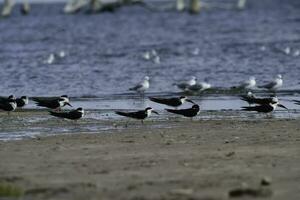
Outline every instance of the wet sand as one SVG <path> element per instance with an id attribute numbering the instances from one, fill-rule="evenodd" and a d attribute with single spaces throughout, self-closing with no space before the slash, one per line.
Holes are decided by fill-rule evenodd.
<path id="1" fill-rule="evenodd" d="M 173 121 L 147 121 L 143 127 L 138 123 L 132 123 L 126 128 L 92 134 L 82 133 L 74 135 L 61 135 L 16 141 L 0 142 L 0 183 L 13 185 L 22 189 L 24 199 L 62 199 L 66 200 L 99 199 L 165 199 L 229 199 L 228 192 L 235 188 L 248 185 L 249 188 L 260 188 L 260 181 L 264 176 L 271 180 L 271 185 L 262 187 L 267 188 L 269 192 L 264 196 L 269 199 L 300 199 L 299 189 L 300 175 L 300 120 L 289 120 L 269 119 L 245 121 L 221 120 L 199 120 L 195 121 L 183 120 L 177 121 L 173 119 Z M 165 123 L 168 123 L 175 128 L 166 128 Z M 123 126 L 125 122 L 120 121 L 118 126 Z"/>

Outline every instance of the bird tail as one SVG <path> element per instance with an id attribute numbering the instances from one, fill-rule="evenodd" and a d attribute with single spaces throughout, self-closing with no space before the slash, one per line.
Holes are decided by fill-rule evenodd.
<path id="1" fill-rule="evenodd" d="M 164 109 L 167 111 L 171 113 L 178 114 L 180 114 L 180 110 L 170 109 Z"/>
<path id="2" fill-rule="evenodd" d="M 161 99 L 153 97 L 149 97 L 150 100 L 157 103 L 163 103 Z"/>
<path id="3" fill-rule="evenodd" d="M 62 117 L 62 113 L 55 112 L 53 111 L 49 111 L 50 115 L 57 117 Z"/>
<path id="4" fill-rule="evenodd" d="M 118 111 L 115 112 L 115 113 L 122 116 L 128 116 L 128 114 L 124 112 Z"/>
<path id="5" fill-rule="evenodd" d="M 242 110 L 245 111 L 255 111 L 255 107 L 242 107 Z"/>

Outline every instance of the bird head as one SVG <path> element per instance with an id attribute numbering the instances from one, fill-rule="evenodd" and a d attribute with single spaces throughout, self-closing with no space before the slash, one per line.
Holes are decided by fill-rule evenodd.
<path id="1" fill-rule="evenodd" d="M 13 95 L 11 95 L 7 98 L 10 100 L 15 100 L 17 98 Z"/>
<path id="2" fill-rule="evenodd" d="M 153 108 L 149 107 L 148 106 L 145 110 L 146 114 L 147 112 L 148 117 L 152 112 L 158 115 L 159 115 L 158 112 L 154 111 Z"/>
<path id="3" fill-rule="evenodd" d="M 149 79 L 149 76 L 145 76 L 144 79 L 144 80 L 149 81 L 150 77 Z"/>

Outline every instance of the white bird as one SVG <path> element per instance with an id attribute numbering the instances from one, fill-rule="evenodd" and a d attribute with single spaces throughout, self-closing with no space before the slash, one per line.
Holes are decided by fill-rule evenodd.
<path id="1" fill-rule="evenodd" d="M 150 60 L 151 59 L 151 55 L 150 52 L 147 51 L 143 53 L 142 57 L 146 60 Z"/>
<path id="2" fill-rule="evenodd" d="M 52 53 L 51 53 L 46 61 L 47 64 L 53 64 L 53 63 L 55 60 L 55 55 Z"/>
<path id="3" fill-rule="evenodd" d="M 255 77 L 251 76 L 251 77 L 240 85 L 239 88 L 246 89 L 250 90 L 255 88 L 256 84 L 256 80 Z"/>
<path id="4" fill-rule="evenodd" d="M 144 81 L 142 81 L 135 86 L 129 89 L 129 90 L 133 90 L 138 92 L 140 93 L 144 93 L 148 88 L 149 90 L 150 85 L 149 81 L 149 77 L 147 76 L 145 76 L 143 80 Z"/>
<path id="5" fill-rule="evenodd" d="M 58 53 L 58 57 L 63 58 L 66 56 L 65 50 L 64 52 L 63 50 Z"/>
<path id="6" fill-rule="evenodd" d="M 195 76 L 191 76 L 189 80 L 184 82 L 181 82 L 177 84 L 175 82 L 174 86 L 175 84 L 179 89 L 183 90 L 187 90 L 188 88 L 189 87 L 195 85 L 197 82 L 197 78 Z"/>
<path id="7" fill-rule="evenodd" d="M 269 90 L 271 91 L 275 91 L 282 87 L 283 83 L 282 75 L 278 74 L 276 78 L 274 80 L 267 84 L 260 86 L 260 88 L 264 88 Z"/>
<path id="8" fill-rule="evenodd" d="M 211 88 L 212 87 L 211 84 L 210 84 L 206 82 L 201 82 L 199 83 L 198 83 L 188 87 L 189 92 L 190 91 L 197 92 L 201 91 L 200 92 Z"/>

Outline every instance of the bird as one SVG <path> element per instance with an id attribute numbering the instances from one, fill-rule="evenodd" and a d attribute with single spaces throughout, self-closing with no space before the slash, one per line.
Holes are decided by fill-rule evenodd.
<path id="1" fill-rule="evenodd" d="M 293 101 L 296 105 L 300 105 L 300 101 L 298 100 L 293 100 Z"/>
<path id="2" fill-rule="evenodd" d="M 193 85 L 189 86 L 188 86 L 187 90 L 189 91 L 196 92 L 203 91 L 211 88 L 211 84 L 210 84 L 206 82 L 199 82 L 201 83 L 197 83 Z"/>
<path id="3" fill-rule="evenodd" d="M 29 103 L 29 100 L 27 96 L 22 96 L 21 98 L 17 98 L 16 100 L 17 106 L 18 108 L 22 108 Z"/>
<path id="4" fill-rule="evenodd" d="M 281 107 L 288 110 L 289 109 L 284 106 L 284 105 L 277 103 L 279 102 L 271 102 L 271 103 L 259 105 L 258 106 L 254 106 L 242 107 L 242 110 L 245 111 L 255 111 L 261 113 L 269 113 L 273 111 L 278 107 L 276 106 Z"/>
<path id="5" fill-rule="evenodd" d="M 179 89 L 184 90 L 186 90 L 191 86 L 195 85 L 197 81 L 197 78 L 195 76 L 191 76 L 189 80 L 182 82 L 178 83 L 174 83 L 174 85 L 176 85 Z"/>
<path id="6" fill-rule="evenodd" d="M 80 107 L 78 108 L 77 109 L 66 112 L 59 112 L 49 111 L 50 115 L 61 118 L 73 120 L 77 120 L 83 117 L 84 115 L 84 109 Z"/>
<path id="7" fill-rule="evenodd" d="M 247 95 L 243 95 L 241 96 L 241 100 L 248 102 L 248 104 L 257 104 L 262 105 L 272 103 L 278 103 L 279 101 L 277 97 L 275 96 L 264 98 L 260 98 L 256 97 L 253 93 L 249 92 L 248 91 Z"/>
<path id="8" fill-rule="evenodd" d="M 252 77 L 249 77 L 249 79 L 245 81 L 240 85 L 236 88 L 242 89 L 249 90 L 250 90 L 254 89 L 256 85 L 256 78 L 254 76 L 250 76 Z"/>
<path id="9" fill-rule="evenodd" d="M 270 90 L 271 91 L 275 91 L 282 87 L 283 83 L 282 75 L 278 74 L 276 78 L 272 81 L 264 85 L 258 87 L 263 88 Z"/>
<path id="10" fill-rule="evenodd" d="M 191 103 L 196 104 L 193 101 L 189 99 L 185 96 L 179 96 L 181 97 L 165 98 L 149 97 L 150 100 L 157 103 L 167 105 L 172 107 L 176 107 L 176 108 L 180 106 L 186 102 L 186 101 Z"/>
<path id="11" fill-rule="evenodd" d="M 49 98 L 33 98 L 33 101 L 35 101 L 37 106 L 46 107 L 46 108 L 55 109 L 61 109 L 61 107 L 63 107 L 67 105 L 71 107 L 73 106 L 69 103 L 69 99 L 67 95 L 63 95 L 59 97 Z"/>
<path id="12" fill-rule="evenodd" d="M 135 86 L 129 89 L 130 90 L 131 90 L 135 91 L 139 93 L 144 93 L 148 88 L 149 90 L 150 85 L 149 81 L 149 77 L 147 76 L 145 76 L 143 80 Z"/>
<path id="13" fill-rule="evenodd" d="M 0 110 L 7 111 L 8 113 L 8 114 L 16 109 L 17 107 L 16 99 L 15 99 L 14 95 L 10 95 L 7 99 L 1 99 L 0 104 Z"/>
<path id="14" fill-rule="evenodd" d="M 182 115 L 186 117 L 190 117 L 192 118 L 196 116 L 200 111 L 200 109 L 199 105 L 195 104 L 191 107 L 193 108 L 183 109 L 178 110 L 174 109 L 164 109 L 167 111 L 171 113 Z"/>
<path id="15" fill-rule="evenodd" d="M 142 124 L 143 122 L 143 120 L 150 116 L 152 112 L 158 115 L 158 113 L 157 112 L 152 109 L 154 108 L 148 107 L 144 110 L 141 110 L 133 112 L 128 112 L 116 111 L 115 113 L 119 115 L 127 117 L 136 119 L 141 120 Z"/>

